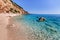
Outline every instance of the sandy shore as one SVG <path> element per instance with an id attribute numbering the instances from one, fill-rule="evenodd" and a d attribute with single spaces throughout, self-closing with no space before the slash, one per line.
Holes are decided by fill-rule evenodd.
<path id="1" fill-rule="evenodd" d="M 7 40 L 7 34 L 6 25 L 7 27 L 9 17 L 8 17 L 5 15 L 1 14 L 0 17 L 0 40 Z"/>
<path id="2" fill-rule="evenodd" d="M 0 14 L 0 40 L 27 40 L 27 38 L 25 34 L 25 30 L 24 32 L 25 29 L 17 23 L 14 22 L 13 17 L 18 15 L 14 14 Z"/>

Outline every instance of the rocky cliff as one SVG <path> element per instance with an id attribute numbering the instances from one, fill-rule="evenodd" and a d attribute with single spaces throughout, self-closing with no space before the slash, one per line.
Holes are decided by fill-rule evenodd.
<path id="1" fill-rule="evenodd" d="M 28 12 L 26 11 L 21 7 L 11 0 L 0 0 L 0 13 L 15 13 L 24 14 L 28 14 Z"/>

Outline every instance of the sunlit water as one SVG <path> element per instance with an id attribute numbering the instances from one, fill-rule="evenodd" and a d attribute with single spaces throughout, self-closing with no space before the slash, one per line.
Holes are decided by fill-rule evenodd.
<path id="1" fill-rule="evenodd" d="M 26 27 L 27 27 L 29 28 L 25 30 L 27 30 L 28 39 L 31 40 L 60 40 L 60 15 L 59 17 L 60 13 L 59 15 L 53 14 L 55 15 L 51 14 L 31 14 L 27 15 L 24 15 L 15 17 L 15 20 L 23 26 Z M 40 17 L 44 17 L 46 20 L 43 22 L 39 22 L 38 20 Z M 29 32 L 29 30 L 30 30 L 30 31 Z"/>

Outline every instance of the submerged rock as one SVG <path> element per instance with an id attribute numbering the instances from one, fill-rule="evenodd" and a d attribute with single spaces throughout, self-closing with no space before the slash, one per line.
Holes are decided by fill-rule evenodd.
<path id="1" fill-rule="evenodd" d="M 40 17 L 39 20 L 40 21 L 42 22 L 46 20 L 44 17 Z"/>

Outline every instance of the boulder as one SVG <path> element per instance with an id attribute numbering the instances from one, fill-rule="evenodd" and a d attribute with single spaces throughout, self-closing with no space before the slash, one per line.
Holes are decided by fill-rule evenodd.
<path id="1" fill-rule="evenodd" d="M 46 20 L 44 17 L 40 17 L 39 20 L 40 21 L 42 22 Z"/>

